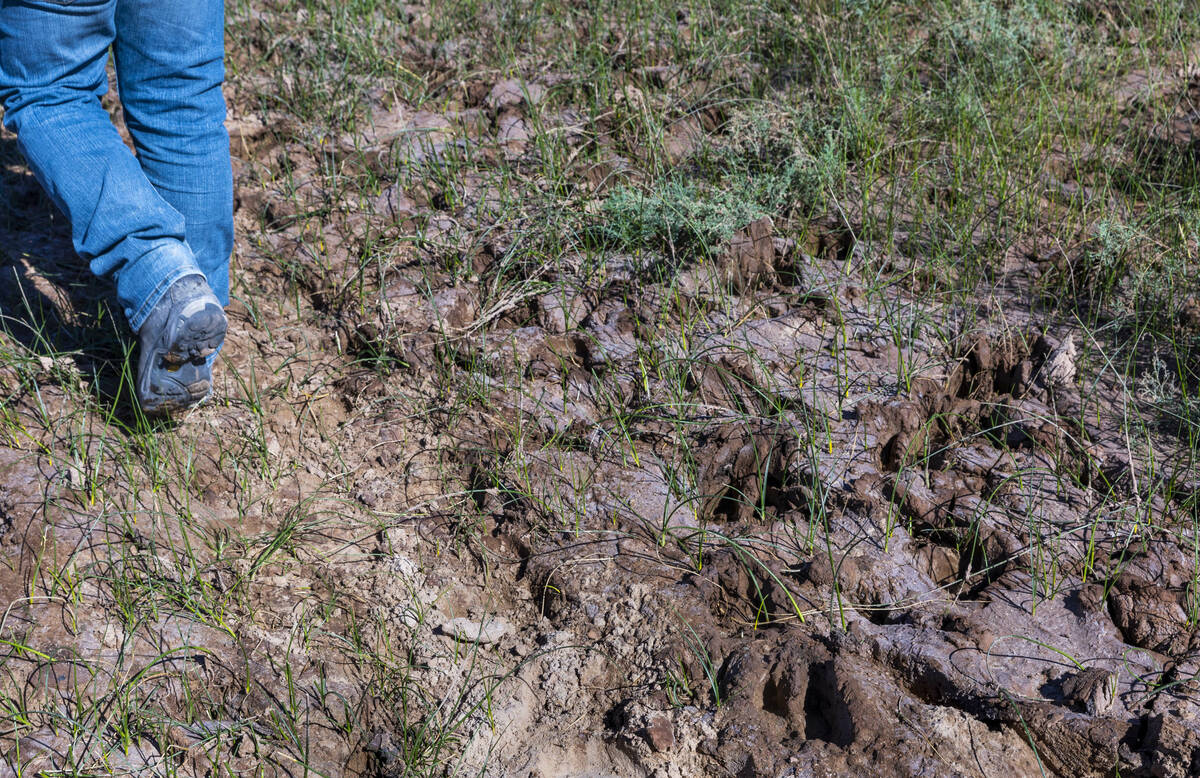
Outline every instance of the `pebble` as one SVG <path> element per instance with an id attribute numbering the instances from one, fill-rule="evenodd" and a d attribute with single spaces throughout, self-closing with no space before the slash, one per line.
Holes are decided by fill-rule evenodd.
<path id="1" fill-rule="evenodd" d="M 493 618 L 482 621 L 476 621 L 461 617 L 448 620 L 442 623 L 439 628 L 442 634 L 466 642 L 473 642 L 482 645 L 495 644 L 511 631 L 511 626 L 504 620 L 497 618 Z"/>

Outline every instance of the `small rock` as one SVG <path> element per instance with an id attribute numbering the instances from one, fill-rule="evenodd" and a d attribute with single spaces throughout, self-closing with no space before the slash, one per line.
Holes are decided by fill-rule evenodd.
<path id="1" fill-rule="evenodd" d="M 651 718 L 647 726 L 643 729 L 642 734 L 645 739 L 656 752 L 665 753 L 671 751 L 675 745 L 674 728 L 669 718 L 663 715 L 656 715 Z"/>
<path id="2" fill-rule="evenodd" d="M 442 634 L 464 642 L 472 642 L 482 645 L 494 644 L 498 642 L 511 631 L 511 626 L 504 620 L 497 618 L 492 618 L 482 621 L 476 621 L 462 617 L 449 620 L 440 625 L 439 629 Z"/>

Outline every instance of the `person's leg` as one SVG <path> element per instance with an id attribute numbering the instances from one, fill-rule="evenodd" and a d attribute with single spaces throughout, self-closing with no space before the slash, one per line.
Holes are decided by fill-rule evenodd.
<path id="1" fill-rule="evenodd" d="M 0 100 L 5 110 L 4 125 L 17 133 L 19 145 L 32 171 L 71 222 L 74 246 L 97 276 L 112 278 L 129 324 L 136 332 L 173 283 L 200 270 L 185 240 L 185 218 L 155 190 L 109 120 L 98 99 L 107 89 L 105 69 L 110 44 L 114 41 L 117 0 L 76 0 L 68 4 L 46 0 L 0 0 Z"/>
<path id="2" fill-rule="evenodd" d="M 119 89 L 127 124 L 143 170 L 158 192 L 186 219 L 186 239 L 210 285 L 222 304 L 229 303 L 229 261 L 233 243 L 233 194 L 229 139 L 224 124 L 226 109 L 221 87 L 224 79 L 224 9 L 222 0 L 116 0 L 116 40 L 113 46 Z"/>

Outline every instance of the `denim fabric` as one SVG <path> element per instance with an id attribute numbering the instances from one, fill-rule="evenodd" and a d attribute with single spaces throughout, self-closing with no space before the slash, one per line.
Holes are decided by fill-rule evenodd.
<path id="1" fill-rule="evenodd" d="M 229 259 L 233 243 L 231 170 L 223 94 L 223 0 L 0 0 L 0 95 L 6 127 L 15 132 L 30 168 L 71 223 L 74 247 L 96 275 L 113 280 L 130 326 L 136 331 L 171 284 L 183 276 L 202 271 L 222 304 L 229 303 Z M 112 49 L 120 96 L 137 156 L 126 147 L 99 100 L 107 90 L 106 64 Z"/>

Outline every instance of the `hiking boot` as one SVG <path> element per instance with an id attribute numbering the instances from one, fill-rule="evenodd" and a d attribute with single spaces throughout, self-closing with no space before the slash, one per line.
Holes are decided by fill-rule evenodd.
<path id="1" fill-rule="evenodd" d="M 149 415 L 165 415 L 193 407 L 207 398 L 212 390 L 212 374 L 208 359 L 222 346 L 228 322 L 222 308 L 203 275 L 190 275 L 176 281 L 153 309 L 138 332 L 139 344 L 138 372 L 136 394 L 143 411 Z"/>

